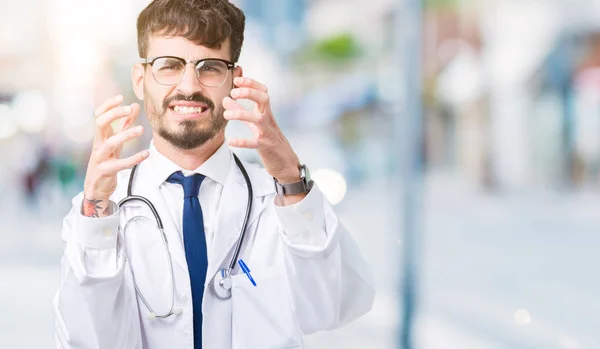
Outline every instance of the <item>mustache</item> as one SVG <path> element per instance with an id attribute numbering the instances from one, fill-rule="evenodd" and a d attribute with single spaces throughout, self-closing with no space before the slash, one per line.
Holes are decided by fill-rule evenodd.
<path id="1" fill-rule="evenodd" d="M 196 92 L 191 95 L 187 96 L 183 94 L 178 94 L 170 97 L 164 100 L 163 105 L 163 110 L 167 110 L 172 102 L 177 101 L 190 101 L 194 102 L 203 103 L 207 105 L 209 109 L 214 110 L 214 104 L 212 100 L 200 93 Z"/>

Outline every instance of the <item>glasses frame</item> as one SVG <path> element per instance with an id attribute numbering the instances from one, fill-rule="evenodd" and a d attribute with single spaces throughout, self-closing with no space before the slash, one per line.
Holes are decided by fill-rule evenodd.
<path id="1" fill-rule="evenodd" d="M 196 70 L 195 74 L 197 79 L 200 84 L 206 87 L 213 87 L 215 88 L 223 86 L 223 85 L 227 79 L 230 70 L 236 67 L 235 63 L 224 59 L 216 58 L 206 58 L 195 60 L 186 60 L 180 57 L 174 56 L 156 56 L 158 57 L 146 58 L 141 58 L 141 64 L 145 65 L 149 65 L 153 67 L 154 62 L 159 59 L 166 58 L 176 59 L 184 64 L 184 69 L 178 82 L 173 84 L 165 84 L 158 82 L 155 76 L 154 71 L 152 71 L 152 75 L 156 83 L 165 86 L 175 86 L 180 84 L 182 80 L 184 75 L 188 64 L 193 64 L 195 68 L 201 63 L 208 60 L 213 61 L 219 61 L 225 63 L 227 67 L 227 74 L 225 78 L 221 84 L 217 86 L 208 86 L 204 84 L 200 81 L 199 76 Z"/>

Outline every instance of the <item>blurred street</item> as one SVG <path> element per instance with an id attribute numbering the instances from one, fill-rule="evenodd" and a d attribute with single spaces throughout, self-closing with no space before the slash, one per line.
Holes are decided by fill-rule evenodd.
<path id="1" fill-rule="evenodd" d="M 594 232 L 600 224 L 600 200 L 595 193 L 554 193 L 535 190 L 526 193 L 494 195 L 482 193 L 450 175 L 435 175 L 428 176 L 425 203 L 425 231 L 422 242 L 420 313 L 416 330 L 418 347 L 424 349 L 468 348 L 479 349 L 518 349 L 522 348 L 567 349 L 600 348 L 600 337 L 597 330 L 600 319 L 600 281 L 595 270 L 600 261 L 596 248 L 600 243 L 600 235 Z M 0 307 L 7 316 L 0 317 L 0 337 L 7 348 L 48 348 L 52 346 L 52 295 L 58 285 L 59 261 L 62 245 L 59 241 L 60 221 L 45 211 L 43 220 L 18 203 L 22 201 L 17 192 L 9 192 L 11 199 L 3 200 L 1 209 L 7 220 L 0 236 Z M 394 348 L 399 305 L 394 290 L 400 246 L 398 232 L 391 224 L 398 213 L 390 203 L 394 198 L 385 195 L 388 182 L 379 181 L 352 188 L 338 209 L 342 219 L 359 242 L 368 260 L 374 265 L 378 288 L 377 300 L 373 311 L 358 321 L 336 331 L 306 337 L 307 348 Z M 68 209 L 55 203 L 48 208 L 58 211 Z M 365 196 L 365 191 L 380 192 L 380 196 Z M 31 335 L 30 328 L 37 328 L 35 335 Z"/>
<path id="2" fill-rule="evenodd" d="M 600 349 L 600 144 L 600 0 L 414 0 L 233 0 L 247 15 L 243 47 L 238 63 L 245 75 L 268 85 L 273 114 L 288 140 L 360 246 L 376 277 L 377 298 L 372 312 L 342 329 L 306 337 L 307 349 L 400 348 L 401 321 L 406 283 L 400 281 L 412 251 L 416 268 L 413 344 L 401 349 Z M 0 348 L 53 348 L 52 299 L 59 285 L 60 258 L 64 247 L 60 237 L 62 218 L 70 208 L 70 199 L 82 189 L 94 136 L 93 109 L 107 98 L 121 93 L 125 103 L 142 103 L 132 92 L 131 72 L 139 57 L 135 19 L 150 0 L 108 0 L 97 2 L 74 0 L 0 0 L 0 222 L 0 340 Z M 409 211 L 402 207 L 401 176 L 406 165 L 413 167 L 415 181 L 423 180 L 422 207 Z M 240 121 L 231 121 L 226 128 L 226 138 L 249 136 L 251 130 Z M 132 154 L 150 144 L 150 131 L 125 145 L 124 154 Z M 243 160 L 261 162 L 255 150 L 234 149 Z M 416 229 L 404 231 L 401 219 L 409 212 L 415 216 Z M 136 122 L 149 129 L 148 116 L 143 110 Z M 410 236 L 417 236 L 413 251 Z"/>

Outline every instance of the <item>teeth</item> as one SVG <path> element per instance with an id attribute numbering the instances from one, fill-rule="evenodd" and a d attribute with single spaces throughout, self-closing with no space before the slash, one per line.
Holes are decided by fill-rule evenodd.
<path id="1" fill-rule="evenodd" d="M 179 114 L 185 115 L 186 114 L 191 114 L 200 113 L 202 112 L 202 108 L 200 107 L 191 107 L 179 106 L 175 106 L 173 110 Z"/>

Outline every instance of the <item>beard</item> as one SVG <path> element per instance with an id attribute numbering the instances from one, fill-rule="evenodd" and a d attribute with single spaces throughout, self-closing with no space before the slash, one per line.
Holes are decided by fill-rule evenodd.
<path id="1" fill-rule="evenodd" d="M 224 109 L 219 103 L 219 107 L 215 107 L 215 104 L 212 100 L 198 92 L 188 96 L 181 94 L 166 98 L 162 104 L 161 109 L 157 108 L 157 104 L 153 102 L 152 98 L 147 99 L 146 105 L 146 109 L 149 115 L 149 120 L 152 127 L 160 136 L 179 149 L 188 150 L 196 148 L 206 143 L 224 130 L 227 124 L 227 120 L 223 116 Z M 169 125 L 166 121 L 166 114 L 169 110 L 169 104 L 176 100 L 197 102 L 206 104 L 209 109 L 209 116 L 207 119 L 195 120 L 186 120 L 181 122 L 175 127 Z M 148 91 L 146 95 L 149 96 Z"/>

